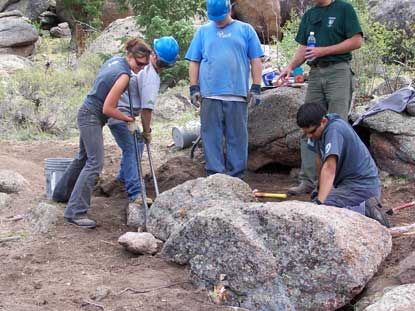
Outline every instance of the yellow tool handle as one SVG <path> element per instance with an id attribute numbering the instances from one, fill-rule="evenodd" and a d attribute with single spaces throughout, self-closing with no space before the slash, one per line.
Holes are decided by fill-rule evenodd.
<path id="1" fill-rule="evenodd" d="M 274 193 L 255 192 L 254 195 L 257 197 L 263 197 L 276 198 L 283 199 L 287 198 L 287 196 L 286 194 Z"/>

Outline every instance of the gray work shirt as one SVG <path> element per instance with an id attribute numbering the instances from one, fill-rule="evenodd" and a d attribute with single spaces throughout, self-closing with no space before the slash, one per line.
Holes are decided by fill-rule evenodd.
<path id="1" fill-rule="evenodd" d="M 381 184 L 378 175 L 378 170 L 374 161 L 367 148 L 353 129 L 348 123 L 341 119 L 339 115 L 334 113 L 327 115 L 328 121 L 319 140 L 308 139 L 308 148 L 319 155 L 322 163 L 331 155 L 337 156 L 337 163 L 334 183 L 334 187 L 349 185 L 355 187 L 377 187 Z"/>
<path id="2" fill-rule="evenodd" d="M 107 96 L 110 91 L 115 83 L 122 74 L 126 74 L 131 77 L 131 70 L 125 57 L 115 56 L 106 61 L 102 66 L 99 71 L 97 75 L 92 89 L 87 96 L 83 104 L 83 106 L 96 115 L 105 123 L 109 117 L 102 113 L 104 103 Z"/>
<path id="3" fill-rule="evenodd" d="M 132 74 L 129 84 L 129 90 L 132 103 L 134 116 L 138 116 L 142 109 L 149 109 L 154 110 L 155 106 L 155 102 L 159 92 L 160 86 L 160 78 L 153 65 L 151 63 L 137 74 Z M 117 105 L 117 109 L 131 117 L 128 90 L 127 89 L 122 95 Z M 107 122 L 110 124 L 115 124 L 125 121 L 117 120 L 112 118 Z"/>

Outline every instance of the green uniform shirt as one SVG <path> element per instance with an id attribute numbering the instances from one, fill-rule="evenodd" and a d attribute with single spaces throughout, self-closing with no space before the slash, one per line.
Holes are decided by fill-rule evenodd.
<path id="1" fill-rule="evenodd" d="M 322 47 L 334 45 L 340 43 L 358 33 L 363 33 L 355 11 L 351 4 L 341 0 L 334 0 L 330 5 L 323 7 L 316 6 L 310 9 L 303 15 L 298 33 L 295 39 L 299 44 L 306 46 L 308 37 L 310 32 L 314 32 L 317 47 Z M 334 55 L 330 55 L 318 58 L 312 62 L 307 62 L 309 63 L 339 61 L 347 61 L 353 59 L 350 51 L 349 53 Z"/>

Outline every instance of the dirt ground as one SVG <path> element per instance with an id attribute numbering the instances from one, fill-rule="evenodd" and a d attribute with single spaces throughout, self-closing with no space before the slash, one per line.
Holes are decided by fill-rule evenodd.
<path id="1" fill-rule="evenodd" d="M 26 214 L 41 202 L 48 202 L 45 193 L 45 180 L 43 166 L 44 159 L 55 157 L 70 157 L 76 154 L 78 147 L 76 143 L 58 142 L 38 143 L 1 143 L 0 154 L 0 169 L 12 169 L 23 175 L 31 185 L 20 194 L 12 194 L 12 203 L 10 208 L 0 211 L 0 237 L 19 235 L 23 238 L 18 241 L 0 243 L 0 310 L 15 311 L 79 310 L 90 311 L 176 310 L 180 311 L 195 310 L 231 310 L 230 308 L 215 305 L 211 302 L 207 291 L 194 288 L 187 280 L 186 268 L 166 262 L 158 256 L 139 256 L 128 253 L 117 242 L 118 237 L 128 231 L 134 231 L 125 225 L 125 209 L 128 203 L 125 195 L 106 197 L 94 196 L 89 215 L 100 224 L 95 230 L 84 230 L 65 224 L 61 218 L 55 229 L 46 235 L 34 235 L 29 232 L 27 223 L 24 219 L 14 221 L 13 217 Z M 270 192 L 285 192 L 296 180 L 288 174 L 278 174 L 270 169 L 259 174 L 249 173 L 246 180 L 251 187 Z M 383 190 L 383 203 L 388 206 L 397 206 L 415 199 L 415 185 L 402 180 L 391 180 Z M 396 280 L 396 275 L 388 274 L 388 267 L 395 266 L 415 248 L 415 235 L 394 239 L 393 251 L 377 275 L 387 281 Z M 119 153 L 115 145 L 106 145 L 104 177 L 114 176 L 118 166 Z M 415 208 L 403 210 L 390 218 L 393 225 L 402 225 L 415 222 Z M 160 148 L 154 152 L 155 163 L 159 166 L 173 155 L 165 148 Z M 100 296 L 107 288 L 106 298 L 100 300 Z M 64 210 L 64 204 L 49 203 L 59 205 Z M 148 166 L 145 162 L 144 169 L 148 171 Z M 294 199 L 307 199 L 307 197 L 298 197 Z"/>

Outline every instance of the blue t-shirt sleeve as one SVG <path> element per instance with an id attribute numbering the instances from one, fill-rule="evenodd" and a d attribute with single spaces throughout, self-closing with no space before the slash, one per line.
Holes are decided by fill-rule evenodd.
<path id="1" fill-rule="evenodd" d="M 202 59 L 202 39 L 201 28 L 199 28 L 195 34 L 193 38 L 185 56 L 185 59 L 192 61 L 200 62 Z"/>
<path id="2" fill-rule="evenodd" d="M 342 135 L 336 130 L 332 130 L 328 129 L 330 130 L 325 134 L 324 145 L 323 147 L 324 149 L 323 163 L 330 155 L 334 155 L 337 156 L 338 161 L 339 160 L 341 156 L 344 143 L 344 139 Z"/>
<path id="3" fill-rule="evenodd" d="M 249 59 L 253 59 L 263 57 L 264 55 L 263 50 L 261 46 L 260 41 L 257 34 L 251 25 L 247 24 L 248 38 L 248 55 Z"/>

